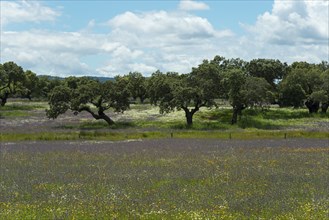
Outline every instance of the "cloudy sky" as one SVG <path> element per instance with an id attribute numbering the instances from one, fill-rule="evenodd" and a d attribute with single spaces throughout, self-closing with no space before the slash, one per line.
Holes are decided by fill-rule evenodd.
<path id="1" fill-rule="evenodd" d="M 72 1 L 1 1 L 1 62 L 14 61 L 25 69 L 29 69 L 39 74 L 63 76 L 76 75 L 114 76 L 119 74 L 123 75 L 131 71 L 138 71 L 147 76 L 158 69 L 164 72 L 171 71 L 186 73 L 205 59 L 212 59 L 216 54 L 229 58 L 241 58 L 248 61 L 257 58 L 270 58 L 279 59 L 284 62 L 303 61 L 317 63 L 323 60 L 329 61 L 329 4 L 327 0 L 256 0 L 252 1 L 244 0 L 227 1 L 221 0 L 202 1 L 190 0 L 160 0 L 156 1 L 146 0 L 142 1 L 136 0 L 80 1 L 76 0 Z"/>

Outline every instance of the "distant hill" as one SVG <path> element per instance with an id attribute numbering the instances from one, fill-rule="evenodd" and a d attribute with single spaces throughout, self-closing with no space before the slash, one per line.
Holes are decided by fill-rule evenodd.
<path id="1" fill-rule="evenodd" d="M 96 80 L 99 80 L 97 81 L 103 82 L 111 80 L 111 81 L 115 79 L 110 77 L 105 77 L 89 76 L 85 76 L 90 78 Z M 38 75 L 38 77 L 45 77 L 49 79 L 50 80 L 63 80 L 66 78 L 62 77 L 55 76 L 45 75 Z"/>
<path id="2" fill-rule="evenodd" d="M 114 79 L 115 78 L 107 77 L 102 77 L 92 76 L 88 76 L 89 78 L 97 80 L 101 82 L 109 81 L 113 81 Z"/>

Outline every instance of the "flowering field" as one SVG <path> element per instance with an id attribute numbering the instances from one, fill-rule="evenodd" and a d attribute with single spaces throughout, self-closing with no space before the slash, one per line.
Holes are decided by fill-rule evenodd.
<path id="1" fill-rule="evenodd" d="M 329 193 L 328 183 L 329 171 L 329 152 L 328 139 L 244 140 L 157 139 L 116 142 L 53 141 L 49 142 L 3 142 L 0 146 L 1 151 L 0 184 L 0 219 L 176 219 L 328 219 Z"/>

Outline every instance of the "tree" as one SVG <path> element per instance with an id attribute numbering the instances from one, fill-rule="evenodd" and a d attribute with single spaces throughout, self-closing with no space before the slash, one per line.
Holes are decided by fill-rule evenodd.
<path id="1" fill-rule="evenodd" d="M 147 84 L 146 79 L 141 73 L 137 72 L 131 72 L 127 75 L 128 81 L 128 88 L 134 100 L 136 101 L 137 98 L 139 98 L 141 103 L 144 103 L 144 101 L 147 97 Z"/>
<path id="2" fill-rule="evenodd" d="M 247 71 L 250 76 L 264 78 L 275 90 L 278 81 L 282 80 L 287 73 L 287 67 L 288 67 L 286 63 L 281 63 L 281 61 L 272 59 L 254 59 L 249 62 L 246 67 Z"/>
<path id="3" fill-rule="evenodd" d="M 219 64 L 220 68 L 225 71 L 235 69 L 239 69 L 243 71 L 246 71 L 247 65 L 248 67 L 248 62 L 245 61 L 239 58 L 227 59 L 220 57 L 221 58 L 221 62 Z"/>
<path id="4" fill-rule="evenodd" d="M 280 90 L 279 103 L 281 107 L 286 106 L 292 106 L 295 108 L 302 107 L 304 104 L 304 100 L 306 99 L 306 95 L 304 90 L 300 84 L 294 84 L 296 83 L 290 84 L 289 82 L 285 81 L 281 84 L 280 85 Z"/>
<path id="5" fill-rule="evenodd" d="M 317 65 L 311 64 L 304 62 L 295 62 L 289 67 L 289 71 L 288 75 L 284 78 L 280 84 L 280 95 L 279 102 L 281 106 L 289 106 L 300 107 L 304 104 L 308 109 L 310 113 L 314 113 L 318 112 L 321 102 L 325 102 L 325 93 L 320 91 L 325 87 L 325 82 L 323 77 L 321 78 L 322 69 Z"/>
<path id="6" fill-rule="evenodd" d="M 0 94 L 1 106 L 5 105 L 9 96 L 15 94 L 21 87 L 22 89 L 22 83 L 24 80 L 24 72 L 22 68 L 15 63 L 11 61 L 5 63 L 0 66 L 0 75 L 1 79 L 0 90 Z"/>
<path id="7" fill-rule="evenodd" d="M 28 99 L 31 100 L 33 95 L 36 95 L 36 97 L 39 93 L 39 79 L 35 73 L 29 70 L 27 70 L 26 72 L 25 70 L 25 75 L 23 83 L 23 87 L 21 91 L 20 92 L 23 97 Z"/>
<path id="8" fill-rule="evenodd" d="M 166 74 L 163 73 L 158 70 L 154 73 L 153 73 L 147 82 L 147 86 L 148 90 L 147 92 L 150 99 L 150 103 L 154 105 L 158 105 L 161 99 L 169 99 L 165 96 L 171 96 L 171 84 L 179 77 L 178 73 L 169 72 Z"/>
<path id="9" fill-rule="evenodd" d="M 233 108 L 233 113 L 231 121 L 231 124 L 236 124 L 237 122 L 238 115 L 242 115 L 242 110 L 246 108 L 245 101 L 242 91 L 242 88 L 246 81 L 246 75 L 242 70 L 238 69 L 232 69 L 228 71 L 227 70 L 226 77 L 223 81 L 224 85 L 225 84 L 230 103 Z"/>
<path id="10" fill-rule="evenodd" d="M 160 113 L 166 113 L 177 110 L 184 109 L 187 126 L 192 126 L 193 122 L 193 117 L 196 112 L 200 110 L 201 107 L 211 107 L 216 105 L 215 100 L 219 95 L 221 77 L 220 72 L 221 74 L 219 63 L 222 59 L 217 56 L 212 61 L 205 60 L 197 68 L 192 68 L 192 73 L 179 75 L 176 73 L 168 73 L 165 75 L 158 71 L 159 72 L 154 73 L 150 79 L 150 99 L 152 104 L 159 104 L 160 109 Z"/>
<path id="11" fill-rule="evenodd" d="M 68 110 L 73 111 L 75 115 L 83 111 L 90 113 L 96 120 L 105 120 L 110 125 L 114 124 L 114 122 L 109 116 L 105 114 L 105 111 L 111 108 L 118 112 L 124 112 L 129 106 L 129 94 L 126 83 L 122 81 L 108 81 L 101 83 L 86 77 L 79 78 L 73 77 L 68 77 L 63 85 L 55 87 L 51 92 L 49 96 L 49 101 L 50 109 L 46 110 L 47 117 L 55 119 L 61 114 L 64 114 Z M 96 111 L 92 108 L 90 106 L 96 107 Z"/>
<path id="12" fill-rule="evenodd" d="M 322 113 L 326 113 L 328 109 L 329 105 L 329 67 L 328 69 L 324 71 L 321 75 L 322 86 L 321 84 L 320 89 L 318 96 L 317 94 L 318 98 L 316 99 L 322 103 L 321 108 Z"/>
<path id="13" fill-rule="evenodd" d="M 55 77 L 43 76 L 38 76 L 38 78 L 37 83 L 38 81 L 36 96 L 40 98 L 48 98 L 48 96 L 53 89 L 58 86 L 63 85 L 61 84 L 65 81 L 59 78 Z"/>
<path id="14" fill-rule="evenodd" d="M 246 80 L 244 86 L 243 84 L 242 93 L 245 98 L 245 104 L 250 107 L 258 107 L 263 108 L 270 105 L 273 101 L 275 96 L 271 90 L 271 86 L 264 78 L 254 77 L 246 77 Z"/>
<path id="15" fill-rule="evenodd" d="M 233 112 L 231 120 L 231 124 L 237 124 L 238 116 L 242 114 L 242 110 L 248 107 L 263 107 L 270 104 L 273 98 L 273 95 L 271 91 L 271 87 L 269 83 L 265 79 L 257 77 L 253 77 L 249 76 L 244 72 L 240 69 L 231 69 L 226 72 L 226 76 L 222 82 L 226 88 L 226 91 L 228 95 L 230 103 L 233 108 Z"/>
<path id="16" fill-rule="evenodd" d="M 192 126 L 193 122 L 193 117 L 196 112 L 202 107 L 210 107 L 215 104 L 213 98 L 207 95 L 204 87 L 196 84 L 195 80 L 189 75 L 181 75 L 174 79 L 168 77 L 164 85 L 162 85 L 162 88 L 167 87 L 170 91 L 162 96 L 159 101 L 160 113 L 168 113 L 172 111 L 184 109 L 186 120 L 187 126 Z"/>

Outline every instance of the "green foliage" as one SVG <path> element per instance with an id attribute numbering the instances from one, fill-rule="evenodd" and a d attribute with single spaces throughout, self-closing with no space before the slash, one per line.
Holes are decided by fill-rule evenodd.
<path id="1" fill-rule="evenodd" d="M 242 93 L 245 97 L 245 101 L 247 106 L 254 107 L 262 107 L 262 108 L 270 105 L 270 103 L 274 101 L 274 95 L 271 91 L 271 87 L 269 83 L 263 78 L 251 77 L 247 77 L 246 81 L 243 87 Z"/>
<path id="2" fill-rule="evenodd" d="M 193 122 L 193 115 L 202 107 L 211 107 L 216 105 L 215 98 L 219 97 L 219 93 L 223 90 L 220 85 L 221 77 L 222 79 L 220 64 L 223 59 L 222 57 L 216 56 L 212 61 L 204 60 L 197 68 L 193 68 L 191 74 L 179 75 L 175 73 L 169 73 L 165 75 L 160 72 L 154 73 L 150 79 L 150 98 L 152 104 L 157 104 L 159 101 L 160 113 L 168 113 L 177 110 L 184 109 L 186 120 L 188 126 L 191 126 Z"/>
<path id="3" fill-rule="evenodd" d="M 5 63 L 0 66 L 0 77 L 1 81 L 0 88 L 0 96 L 1 106 L 5 105 L 10 95 L 14 95 L 23 88 L 24 77 L 24 72 L 22 68 L 15 63 L 11 61 Z"/>
<path id="4" fill-rule="evenodd" d="M 280 95 L 280 105 L 283 106 L 292 106 L 295 108 L 302 107 L 304 104 L 304 100 L 306 99 L 306 95 L 305 92 L 300 84 L 294 84 L 286 83 L 285 81 L 281 84 Z"/>
<path id="5" fill-rule="evenodd" d="M 224 79 L 224 83 L 227 88 L 230 104 L 234 107 L 232 108 L 245 105 L 245 102 L 244 95 L 242 92 L 243 87 L 246 81 L 246 77 L 245 73 L 238 69 L 232 69 L 226 73 L 226 78 Z"/>
<path id="6" fill-rule="evenodd" d="M 286 63 L 281 63 L 281 61 L 272 59 L 254 59 L 249 62 L 246 67 L 247 71 L 250 76 L 264 78 L 274 89 L 276 86 L 276 82 L 282 80 L 285 76 L 287 73 L 287 67 L 288 67 Z"/>
<path id="7" fill-rule="evenodd" d="M 264 107 L 269 105 L 273 99 L 274 95 L 271 91 L 271 87 L 267 81 L 262 78 L 252 77 L 248 77 L 246 73 L 239 69 L 232 69 L 226 72 L 226 78 L 221 82 L 225 84 L 230 103 L 233 108 L 233 113 L 231 121 L 232 125 L 233 124 L 237 123 L 237 117 L 242 114 L 242 110 L 249 106 L 252 107 Z"/>
<path id="8" fill-rule="evenodd" d="M 154 72 L 148 81 L 148 95 L 150 98 L 150 103 L 154 105 L 158 105 L 161 100 L 165 100 L 170 99 L 172 95 L 171 93 L 171 89 L 172 85 L 176 82 L 179 77 L 178 73 L 170 73 L 164 74 L 159 71 Z"/>
<path id="9" fill-rule="evenodd" d="M 39 77 L 33 72 L 29 70 L 24 72 L 23 68 L 19 66 L 13 62 L 7 62 L 0 65 L 0 81 L 1 79 L 0 88 L 0 94 L 1 104 L 3 107 L 6 103 L 8 98 L 12 97 L 16 97 L 27 98 L 30 100 L 33 98 L 46 98 L 51 89 L 52 89 L 56 86 L 60 85 L 59 80 L 51 80 L 46 77 Z"/>
<path id="10" fill-rule="evenodd" d="M 144 101 L 147 97 L 148 96 L 147 91 L 147 81 L 146 79 L 141 73 L 137 72 L 131 72 L 126 76 L 128 80 L 128 89 L 135 102 L 138 97 L 140 100 L 142 104 Z"/>
<path id="11" fill-rule="evenodd" d="M 305 103 L 306 107 L 308 107 L 310 114 L 318 111 L 320 103 L 323 105 L 329 104 L 327 87 L 328 83 L 328 77 L 329 73 L 328 70 L 323 72 L 319 66 L 313 65 L 303 62 L 293 63 L 287 76 L 280 84 L 280 97 L 279 101 L 282 106 L 288 106 L 301 107 Z"/>
<path id="12" fill-rule="evenodd" d="M 2 64 L 0 62 L 0 93 L 4 88 L 5 86 L 6 88 L 6 81 L 8 81 L 8 76 Z"/>
<path id="13" fill-rule="evenodd" d="M 38 91 L 40 90 L 39 85 L 39 79 L 35 73 L 29 70 L 25 71 L 25 78 L 23 83 L 24 87 L 23 87 L 21 92 L 21 96 L 28 98 L 30 101 L 32 98 L 32 96 L 39 96 L 40 92 Z"/>
<path id="14" fill-rule="evenodd" d="M 114 123 L 111 118 L 106 115 L 105 111 L 111 108 L 118 112 L 122 112 L 129 108 L 129 91 L 128 93 L 126 82 L 118 78 L 115 82 L 111 81 L 107 81 L 103 83 L 96 81 L 86 77 L 78 78 L 74 77 L 70 77 L 65 80 L 65 84 L 54 88 L 49 96 L 49 101 L 50 109 L 46 110 L 46 113 L 49 118 L 57 118 L 60 114 L 64 114 L 68 110 L 72 110 L 76 114 L 83 111 L 89 112 L 96 120 L 103 119 L 110 125 Z M 94 106 L 98 112 L 94 112 L 90 105 Z"/>
<path id="15" fill-rule="evenodd" d="M 70 89 L 64 86 L 58 86 L 53 89 L 52 92 L 49 96 L 49 100 L 50 110 L 47 110 L 46 112 L 48 117 L 53 119 L 57 118 L 60 114 L 64 114 L 69 108 L 70 110 L 70 104 L 69 104 L 71 97 L 71 93 Z"/>
<path id="16" fill-rule="evenodd" d="M 39 98 L 44 98 L 42 99 L 48 98 L 48 96 L 52 90 L 56 87 L 61 85 L 62 83 L 62 81 L 58 78 L 51 78 L 47 76 L 38 76 L 38 78 L 37 83 L 38 81 L 37 90 L 35 96 Z"/>

